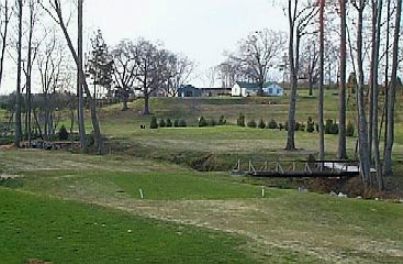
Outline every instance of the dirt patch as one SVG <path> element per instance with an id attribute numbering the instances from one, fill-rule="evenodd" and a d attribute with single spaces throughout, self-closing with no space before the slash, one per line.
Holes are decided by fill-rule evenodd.
<path id="1" fill-rule="evenodd" d="M 7 151 L 16 150 L 17 148 L 13 145 L 0 145 L 0 151 Z"/>
<path id="2" fill-rule="evenodd" d="M 0 174 L 0 180 L 5 180 L 16 179 L 21 178 L 24 176 L 18 175 L 14 175 Z"/>
<path id="3" fill-rule="evenodd" d="M 45 261 L 34 259 L 30 259 L 25 262 L 27 264 L 52 264 L 52 262 Z"/>

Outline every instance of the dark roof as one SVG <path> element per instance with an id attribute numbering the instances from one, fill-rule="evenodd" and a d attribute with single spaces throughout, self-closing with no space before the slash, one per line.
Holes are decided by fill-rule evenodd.
<path id="1" fill-rule="evenodd" d="M 204 91 L 215 91 L 224 90 L 228 91 L 232 90 L 232 88 L 228 88 L 216 87 L 213 87 L 209 88 L 197 88 Z"/>

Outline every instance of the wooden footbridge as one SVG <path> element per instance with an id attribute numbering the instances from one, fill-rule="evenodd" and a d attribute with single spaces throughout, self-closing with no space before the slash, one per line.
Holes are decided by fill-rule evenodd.
<path id="1" fill-rule="evenodd" d="M 233 169 L 232 174 L 237 175 L 247 175 L 252 177 L 271 178 L 330 178 L 355 177 L 360 175 L 360 164 L 356 161 L 327 161 L 291 162 L 272 162 L 254 163 L 250 160 L 247 167 L 243 169 L 241 160 L 240 162 L 239 160 Z"/>

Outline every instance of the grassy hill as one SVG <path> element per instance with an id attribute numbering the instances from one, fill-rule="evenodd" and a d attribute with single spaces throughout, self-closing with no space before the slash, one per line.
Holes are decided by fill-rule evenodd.
<path id="1" fill-rule="evenodd" d="M 208 168 L 215 170 L 230 170 L 238 159 L 247 160 L 267 160 L 274 161 L 279 159 L 288 160 L 306 160 L 309 154 L 317 154 L 318 137 L 317 133 L 297 132 L 296 136 L 297 152 L 289 153 L 283 151 L 286 143 L 286 131 L 244 128 L 236 127 L 236 120 L 241 112 L 246 115 L 246 121 L 263 119 L 266 123 L 273 119 L 277 122 L 285 124 L 288 117 L 288 98 L 194 98 L 190 99 L 170 98 L 156 98 L 151 100 L 151 110 L 158 119 L 184 119 L 188 124 L 189 128 L 165 128 L 156 130 L 140 129 L 141 125 L 149 125 L 151 117 L 142 115 L 143 101 L 139 100 L 130 105 L 130 111 L 120 112 L 120 105 L 116 105 L 102 109 L 100 113 L 103 132 L 110 137 L 113 143 L 112 151 L 125 151 L 131 155 L 165 160 L 176 163 L 190 165 L 204 163 L 208 160 Z M 317 99 L 312 97 L 300 96 L 298 100 L 297 121 L 306 124 L 309 116 L 315 120 L 317 115 L 316 111 Z M 395 155 L 396 161 L 403 161 L 403 129 L 401 105 L 398 103 Z M 337 120 L 338 96 L 331 90 L 326 92 L 325 119 Z M 326 154 L 329 159 L 336 158 L 338 135 L 326 135 Z M 202 116 L 209 120 L 213 119 L 217 121 L 223 115 L 227 121 L 227 125 L 218 127 L 198 128 L 198 119 Z M 353 137 L 348 139 L 348 152 L 350 157 L 354 158 L 357 138 Z M 353 104 L 349 102 L 348 120 L 355 124 L 356 116 Z"/>
<path id="2" fill-rule="evenodd" d="M 108 154 L 104 156 L 82 155 L 59 151 L 19 150 L 0 150 L 0 222 L 3 228 L 0 237 L 2 257 L 0 263 L 24 263 L 31 258 L 56 263 L 398 263 L 403 262 L 403 208 L 399 201 L 374 201 L 358 199 L 347 199 L 287 189 L 268 188 L 268 182 L 230 176 L 228 172 L 238 159 L 246 161 L 306 160 L 309 154 L 316 154 L 317 133 L 297 132 L 296 136 L 298 151 L 290 153 L 284 151 L 286 132 L 278 130 L 243 128 L 234 125 L 240 112 L 244 113 L 248 119 L 286 122 L 288 110 L 286 98 L 243 99 L 229 98 L 194 99 L 161 98 L 151 100 L 151 110 L 157 118 L 185 119 L 190 126 L 186 128 L 140 129 L 140 125 L 148 125 L 151 117 L 142 115 L 142 99 L 131 103 L 129 111 L 121 112 L 119 104 L 100 109 L 101 126 L 108 139 Z M 316 99 L 300 96 L 297 121 L 306 122 L 308 116 L 316 118 Z M 403 128 L 398 122 L 396 151 L 395 180 L 403 179 Z M 196 123 L 201 115 L 208 119 L 218 119 L 223 114 L 228 122 L 225 126 L 199 128 Z M 337 98 L 330 90 L 326 96 L 326 118 L 336 119 L 337 114 Z M 327 158 L 335 158 L 337 135 L 326 135 Z M 348 151 L 351 158 L 354 154 L 356 137 L 348 140 Z M 355 111 L 349 111 L 349 119 L 354 120 Z M 401 105 L 396 117 L 401 120 Z"/>

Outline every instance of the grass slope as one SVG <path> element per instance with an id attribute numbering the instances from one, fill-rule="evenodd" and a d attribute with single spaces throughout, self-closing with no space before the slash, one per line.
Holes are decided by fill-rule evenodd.
<path id="1" fill-rule="evenodd" d="M 244 242 L 242 239 L 220 233 L 203 231 L 199 229 L 172 224 L 165 224 L 157 221 L 132 216 L 124 213 L 81 204 L 39 197 L 7 190 L 0 188 L 0 222 L 2 229 L 0 235 L 1 263 L 22 263 L 30 259 L 37 259 L 49 261 L 56 263 L 254 263 L 254 260 L 246 256 L 240 248 Z"/>
<path id="2" fill-rule="evenodd" d="M 74 250 L 82 247 L 87 256 L 97 253 L 97 247 L 105 250 L 104 255 L 109 262 L 126 263 L 115 255 L 123 254 L 119 248 L 106 249 L 105 240 L 111 243 L 122 236 L 128 239 L 126 232 L 146 223 L 152 224 L 141 229 L 149 230 L 151 234 L 144 244 L 155 245 L 157 250 L 161 242 L 173 239 L 170 235 L 166 238 L 152 235 L 156 232 L 166 234 L 158 228 L 166 226 L 170 230 L 180 230 L 178 223 L 236 234 L 244 238 L 216 234 L 217 242 L 235 248 L 248 240 L 242 247 L 247 253 L 264 263 L 374 263 L 398 263 L 403 261 L 403 209 L 401 204 L 333 198 L 328 196 L 309 193 L 300 193 L 290 190 L 266 189 L 266 199 L 258 198 L 260 188 L 239 183 L 240 179 L 217 174 L 198 173 L 175 165 L 125 156 L 104 156 L 72 155 L 67 153 L 20 150 L 0 153 L 0 170 L 2 175 L 24 176 L 18 179 L 22 184 L 13 187 L 47 197 L 50 195 L 104 207 L 111 210 L 31 195 L 1 190 L 0 219 L 7 231 L 0 236 L 0 244 L 10 243 L 8 259 L 17 254 L 19 260 L 32 257 L 57 261 L 57 252 L 74 254 Z M 166 257 L 145 251 L 156 258 L 151 260 L 157 263 L 166 261 L 171 257 L 177 257 L 179 262 L 190 254 L 196 254 L 196 264 L 199 250 L 203 250 L 206 256 L 217 262 L 233 263 L 231 249 L 216 247 L 230 253 L 217 260 L 215 251 L 209 251 L 210 245 L 199 245 L 198 235 L 187 241 L 189 249 L 183 250 L 184 257 L 177 253 L 186 246 L 175 242 L 167 248 Z M 38 238 L 52 245 L 49 250 L 40 243 L 30 251 L 28 245 L 37 243 Z M 165 225 L 158 221 L 144 220 L 139 216 L 177 223 L 174 225 Z M 144 188 L 146 200 L 139 200 L 138 188 Z M 190 232 L 209 233 L 188 227 L 182 227 Z M 240 256 L 241 263 L 251 263 Z M 98 246 L 94 248 L 86 244 L 91 242 Z M 135 253 L 130 252 L 129 257 L 136 259 Z M 102 230 L 102 223 L 111 229 Z M 231 244 L 234 239 L 243 243 Z M 139 254 L 142 261 L 148 257 Z M 18 255 L 17 248 L 25 255 Z M 206 240 L 215 249 L 215 244 Z M 92 235 L 100 230 L 104 233 Z M 110 211 L 117 208 L 123 211 Z M 80 241 L 86 242 L 81 247 Z M 64 243 L 59 249 L 58 244 Z M 58 236 L 64 237 L 59 241 Z"/>

